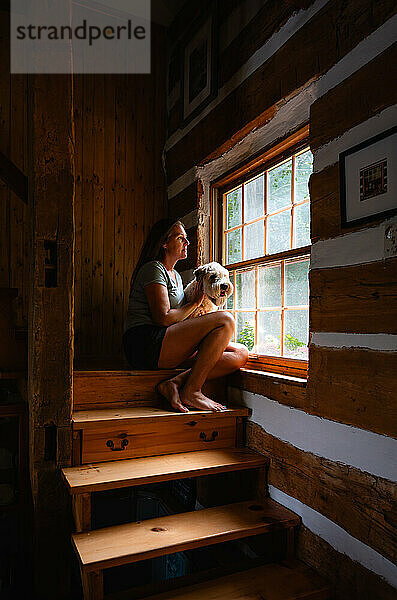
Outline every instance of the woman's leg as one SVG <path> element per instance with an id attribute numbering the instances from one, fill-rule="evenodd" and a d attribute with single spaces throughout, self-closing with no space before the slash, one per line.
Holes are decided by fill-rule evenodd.
<path id="1" fill-rule="evenodd" d="M 244 366 L 248 358 L 248 349 L 244 345 L 231 342 L 226 348 L 221 357 L 207 376 L 207 381 L 216 378 L 225 376 Z M 168 399 L 174 408 L 182 412 L 187 412 L 188 410 L 182 403 L 180 399 L 179 393 L 186 381 L 192 368 L 188 369 L 169 380 L 161 382 L 158 386 L 159 392 Z M 184 362 L 185 364 L 191 360 L 193 365 L 194 358 Z M 217 405 L 221 407 L 223 405 Z"/>
<path id="2" fill-rule="evenodd" d="M 200 409 L 221 410 L 223 406 L 205 397 L 201 392 L 201 388 L 207 377 L 221 358 L 233 334 L 234 321 L 230 313 L 223 311 L 211 313 L 198 318 L 177 323 L 169 327 L 164 338 L 158 363 L 159 368 L 174 368 L 192 355 L 198 347 L 197 358 L 194 365 L 188 374 L 182 391 L 180 401 L 175 392 L 165 394 L 176 409 L 183 410 L 180 403 Z M 230 367 L 222 367 L 215 372 L 219 376 L 229 371 L 232 361 L 235 371 L 235 362 L 227 355 L 223 360 Z M 168 386 L 168 392 L 175 386 Z"/>
<path id="3" fill-rule="evenodd" d="M 158 367 L 161 369 L 175 368 L 188 359 L 197 351 L 202 340 L 211 332 L 216 329 L 230 329 L 230 337 L 232 336 L 234 325 L 234 320 L 230 313 L 225 311 L 218 311 L 195 318 L 176 323 L 168 327 L 163 340 L 158 362 Z M 228 346 L 230 338 L 224 345 L 222 351 Z"/>
<path id="4" fill-rule="evenodd" d="M 225 376 L 244 366 L 247 362 L 249 353 L 247 347 L 239 343 L 230 342 L 224 351 L 218 362 L 214 366 L 207 377 L 207 381 L 213 379 Z M 196 357 L 192 357 L 184 362 L 182 366 L 187 368 L 187 373 L 193 365 Z M 177 376 L 175 377 L 180 377 L 183 373 Z"/>

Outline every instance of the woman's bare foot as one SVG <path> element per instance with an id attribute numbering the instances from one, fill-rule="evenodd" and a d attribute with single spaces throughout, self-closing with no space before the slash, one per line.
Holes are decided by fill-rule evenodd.
<path id="1" fill-rule="evenodd" d="M 198 391 L 190 392 L 184 388 L 181 393 L 181 400 L 185 406 L 187 406 L 201 410 L 209 410 L 215 412 L 224 411 L 227 407 L 212 400 L 205 396 L 202 392 Z"/>
<path id="2" fill-rule="evenodd" d="M 167 381 L 160 382 L 157 386 L 157 391 L 169 401 L 171 407 L 181 412 L 188 412 L 188 407 L 184 406 L 180 399 L 179 394 L 178 387 L 176 383 L 171 380 L 165 380 Z"/>

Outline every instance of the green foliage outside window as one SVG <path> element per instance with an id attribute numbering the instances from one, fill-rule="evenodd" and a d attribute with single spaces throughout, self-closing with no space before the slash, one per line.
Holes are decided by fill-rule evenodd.
<path id="1" fill-rule="evenodd" d="M 251 353 L 254 346 L 255 340 L 255 335 L 254 326 L 247 321 L 246 321 L 243 327 L 238 336 L 237 342 L 242 344 L 246 346 Z M 284 343 L 287 349 L 291 351 L 296 351 L 297 349 L 306 345 L 305 342 L 299 341 L 299 339 L 294 336 L 290 334 L 285 334 L 285 339 Z M 281 335 L 277 337 L 280 339 Z"/>
<path id="2" fill-rule="evenodd" d="M 291 351 L 296 351 L 299 347 L 303 347 L 306 346 L 305 342 L 302 342 L 298 340 L 299 339 L 289 334 L 285 334 L 285 346 Z"/>
<path id="3" fill-rule="evenodd" d="M 254 326 L 247 321 L 246 321 L 237 339 L 237 342 L 242 344 L 246 346 L 250 352 L 254 346 L 255 341 L 255 337 Z"/>

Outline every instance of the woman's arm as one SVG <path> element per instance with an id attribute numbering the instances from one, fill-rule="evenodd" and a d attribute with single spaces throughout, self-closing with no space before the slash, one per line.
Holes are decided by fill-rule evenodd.
<path id="1" fill-rule="evenodd" d="M 150 283 L 144 287 L 151 312 L 153 320 L 157 325 L 168 326 L 185 319 L 201 304 L 204 297 L 204 294 L 200 286 L 196 285 L 196 292 L 191 301 L 176 309 L 171 309 L 170 306 L 167 288 L 163 285 L 158 283 Z"/>

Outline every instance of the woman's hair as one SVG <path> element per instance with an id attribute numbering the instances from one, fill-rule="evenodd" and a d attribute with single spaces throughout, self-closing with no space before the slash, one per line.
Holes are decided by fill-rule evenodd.
<path id="1" fill-rule="evenodd" d="M 169 240 L 172 229 L 177 225 L 184 227 L 183 223 L 179 220 L 175 221 L 173 219 L 165 218 L 155 223 L 152 227 L 143 246 L 137 263 L 131 277 L 130 287 L 132 287 L 134 281 L 139 270 L 144 264 L 153 260 L 162 260 L 165 256 L 165 250 L 162 245 Z"/>

